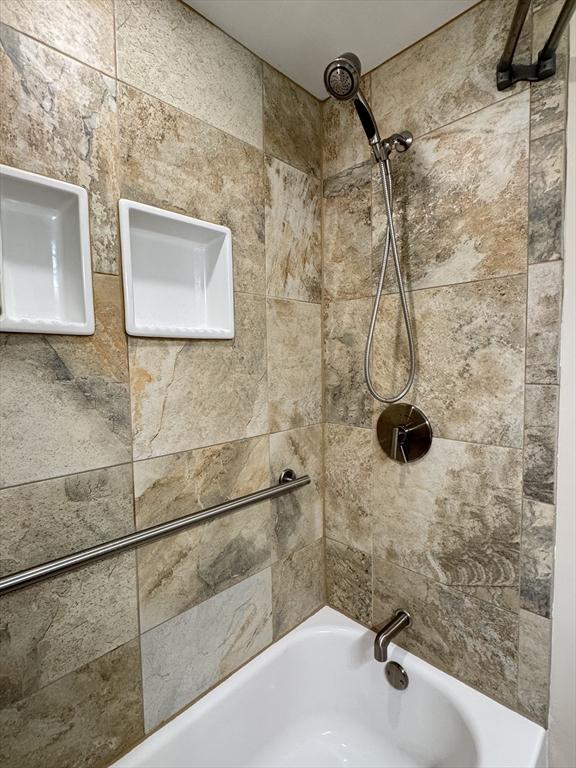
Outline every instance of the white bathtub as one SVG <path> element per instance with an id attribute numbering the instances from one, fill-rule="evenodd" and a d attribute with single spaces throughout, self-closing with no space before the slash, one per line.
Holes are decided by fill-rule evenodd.
<path id="1" fill-rule="evenodd" d="M 155 733 L 113 765 L 117 768 L 308 768 L 340 766 L 355 768 L 543 768 L 545 764 L 545 730 L 443 673 L 414 656 L 391 644 L 389 658 L 402 664 L 410 678 L 406 691 L 393 690 L 384 676 L 384 666 L 373 659 L 373 633 L 329 608 L 324 608 L 256 658 L 207 695 Z"/>

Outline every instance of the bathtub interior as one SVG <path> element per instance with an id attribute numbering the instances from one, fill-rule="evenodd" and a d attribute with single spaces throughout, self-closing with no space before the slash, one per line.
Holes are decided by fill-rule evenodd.
<path id="1" fill-rule="evenodd" d="M 258 693 L 281 702 L 280 710 L 274 705 L 270 731 L 283 740 L 282 723 L 289 721 L 294 736 L 307 742 L 310 752 L 316 740 L 332 759 L 328 764 L 411 766 L 436 766 L 440 768 L 457 768 L 463 764 L 473 766 L 477 765 L 477 751 L 472 733 L 457 710 L 446 696 L 427 685 L 418 676 L 404 692 L 392 690 L 385 677 L 383 665 L 373 661 L 373 634 L 350 627 L 303 634 L 283 648 L 276 663 L 270 662 L 266 671 L 267 687 Z"/>
<path id="2" fill-rule="evenodd" d="M 406 691 L 394 691 L 385 678 L 383 665 L 373 660 L 373 633 L 326 607 L 307 622 L 274 645 L 114 765 L 118 768 L 249 768 L 354 766 L 358 768 L 482 768 L 486 765 L 500 766 L 498 756 L 489 758 L 476 724 L 457 694 L 478 697 L 487 717 L 494 719 L 493 708 L 506 715 L 501 726 L 509 731 L 520 717 L 393 645 L 390 657 L 406 666 L 411 681 Z M 514 766 L 503 752 L 501 766 Z M 522 758 L 524 766 L 537 764 Z"/>

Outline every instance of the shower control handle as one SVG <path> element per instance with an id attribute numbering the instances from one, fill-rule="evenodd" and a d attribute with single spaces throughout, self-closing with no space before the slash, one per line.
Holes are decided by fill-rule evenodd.
<path id="1" fill-rule="evenodd" d="M 409 463 L 409 459 L 406 450 L 406 444 L 409 439 L 410 433 L 421 428 L 422 424 L 416 424 L 412 425 L 400 425 L 392 428 L 391 451 L 391 457 L 398 461 L 402 461 L 405 463 Z"/>
<path id="2" fill-rule="evenodd" d="M 422 458 L 429 450 L 433 438 L 430 422 L 422 411 L 416 407 L 406 403 L 396 403 L 385 409 L 379 417 L 377 425 L 377 435 L 379 443 L 383 450 L 391 459 L 400 463 L 407 464 Z"/>

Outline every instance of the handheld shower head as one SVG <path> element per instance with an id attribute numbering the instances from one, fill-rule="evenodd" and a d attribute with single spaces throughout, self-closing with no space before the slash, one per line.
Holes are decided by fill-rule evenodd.
<path id="1" fill-rule="evenodd" d="M 347 52 L 333 60 L 326 68 L 324 74 L 324 80 L 327 91 L 337 100 L 344 101 L 353 99 L 355 108 L 377 160 L 381 157 L 380 146 L 380 137 L 374 116 L 370 107 L 360 88 L 361 66 L 359 58 L 353 53 Z"/>
<path id="2" fill-rule="evenodd" d="M 324 74 L 324 81 L 326 88 L 330 95 L 339 100 L 348 100 L 354 98 L 359 91 L 361 71 L 361 64 L 359 58 L 354 54 L 349 52 L 343 54 L 332 61 L 326 68 Z"/>
<path id="3" fill-rule="evenodd" d="M 379 162 L 387 159 L 394 148 L 399 152 L 405 152 L 411 145 L 414 137 L 408 132 L 394 134 L 387 139 L 382 140 L 379 133 L 375 118 L 370 105 L 360 89 L 361 65 L 359 58 L 353 53 L 348 52 L 339 56 L 329 63 L 324 72 L 324 83 L 329 94 L 340 101 L 353 100 L 355 109 L 371 146 L 375 159 Z"/>

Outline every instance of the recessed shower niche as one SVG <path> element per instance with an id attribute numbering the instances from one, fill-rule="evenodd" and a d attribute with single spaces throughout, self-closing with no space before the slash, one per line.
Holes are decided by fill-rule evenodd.
<path id="1" fill-rule="evenodd" d="M 215 338 L 228 339 L 234 337 L 233 279 L 231 233 L 228 228 L 151 206 L 127 200 L 119 202 L 126 328 L 128 334 L 138 336 L 192 338 Z"/>
<path id="2" fill-rule="evenodd" d="M 0 331 L 57 334 L 87 335 L 94 333 L 94 321 L 88 214 L 88 198 L 86 190 L 78 186 L 0 164 L 0 255 L 1 265 L 0 288 L 1 309 L 0 314 Z"/>

